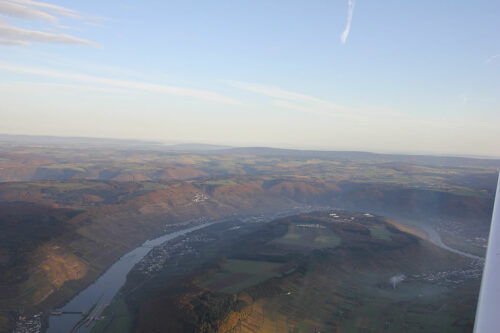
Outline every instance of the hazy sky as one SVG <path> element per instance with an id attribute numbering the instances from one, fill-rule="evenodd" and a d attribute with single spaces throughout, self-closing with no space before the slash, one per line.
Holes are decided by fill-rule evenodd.
<path id="1" fill-rule="evenodd" d="M 168 141 L 393 152 L 424 152 L 453 154 L 500 155 L 500 1 L 463 0 L 395 1 L 348 0 L 282 1 L 64 1 L 0 0 L 0 133 L 152 139 Z"/>

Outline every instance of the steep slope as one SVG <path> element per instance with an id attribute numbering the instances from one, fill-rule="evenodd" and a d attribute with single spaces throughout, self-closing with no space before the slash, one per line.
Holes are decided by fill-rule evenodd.
<path id="1" fill-rule="evenodd" d="M 336 332 L 355 331 L 392 332 L 411 331 L 468 332 L 472 326 L 480 269 L 461 257 L 443 250 L 415 236 L 399 230 L 382 218 L 340 211 L 329 213 L 315 213 L 285 218 L 271 223 L 260 230 L 240 239 L 232 249 L 222 254 L 217 266 L 177 280 L 145 298 L 135 328 L 136 332 L 182 331 L 187 332 Z M 476 267 L 476 275 L 468 276 L 471 267 Z"/>
<path id="2" fill-rule="evenodd" d="M 31 211 L 25 207 L 39 207 L 29 226 L 15 226 L 16 217 L 12 215 L 5 215 L 1 226 L 10 226 L 13 239 L 22 234 L 34 247 L 26 247 L 24 264 L 17 263 L 9 266 L 0 266 L 2 276 L 15 276 L 20 269 L 25 277 L 12 285 L 9 281 L 9 292 L 0 295 L 0 313 L 11 313 L 11 318 L 19 311 L 31 312 L 40 309 L 49 309 L 63 302 L 92 281 L 116 259 L 148 238 L 161 234 L 170 225 L 201 218 L 207 220 L 236 216 L 285 211 L 300 206 L 317 205 L 352 208 L 356 210 L 377 211 L 426 217 L 435 216 L 456 218 L 456 225 L 471 229 L 471 235 L 478 231 L 487 232 L 489 219 L 486 215 L 491 208 L 491 198 L 487 196 L 461 195 L 425 190 L 417 190 L 378 184 L 338 183 L 290 177 L 248 176 L 210 178 L 190 181 L 150 182 L 128 182 L 81 180 L 0 183 L 0 202 L 11 207 L 23 207 L 9 210 L 15 214 L 20 211 Z M 45 216 L 43 210 L 52 210 L 49 215 L 65 210 L 72 213 L 60 215 L 49 228 L 37 218 Z M 11 253 L 5 250 L 5 242 L 0 244 L 0 259 L 4 262 L 11 261 Z M 43 239 L 44 232 L 24 232 L 24 230 L 36 231 L 40 227 L 51 236 Z M 439 204 L 427 200 L 433 196 L 437 196 Z M 63 270 L 70 273 L 62 274 Z"/>

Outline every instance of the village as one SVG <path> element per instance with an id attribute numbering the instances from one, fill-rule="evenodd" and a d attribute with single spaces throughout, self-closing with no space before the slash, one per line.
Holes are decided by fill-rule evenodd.
<path id="1" fill-rule="evenodd" d="M 165 267 L 167 262 L 173 258 L 177 259 L 189 255 L 198 255 L 198 249 L 200 244 L 216 241 L 216 239 L 208 236 L 206 232 L 195 232 L 181 237 L 173 241 L 167 242 L 153 248 L 136 266 L 134 270 L 143 274 L 150 275 L 162 271 Z M 234 218 L 232 226 L 228 227 L 227 231 L 234 231 L 239 230 L 243 225 L 258 223 L 265 223 L 281 216 L 287 216 L 291 212 L 284 212 L 277 214 L 266 214 L 262 213 L 250 216 Z M 179 229 L 183 229 L 187 227 L 207 223 L 208 219 L 204 217 L 196 218 L 181 223 L 166 225 L 165 227 L 170 232 Z M 306 207 L 295 207 L 301 211 L 305 212 L 313 210 L 311 206 Z"/>
<path id="2" fill-rule="evenodd" d="M 440 233 L 447 234 L 454 238 L 462 239 L 465 243 L 481 248 L 486 249 L 488 241 L 487 233 L 486 229 L 482 231 L 476 228 L 464 228 L 463 225 L 452 220 L 435 219 L 436 230 Z"/>
<path id="3" fill-rule="evenodd" d="M 195 233 L 187 235 L 176 241 L 171 242 L 167 242 L 152 249 L 137 265 L 134 269 L 146 275 L 150 275 L 163 270 L 167 261 L 172 258 L 176 257 L 180 257 L 191 254 L 195 254 L 197 250 L 191 245 L 194 243 L 205 243 L 214 241 L 215 239 L 208 237 L 205 233 L 201 232 L 202 233 Z"/>
<path id="4" fill-rule="evenodd" d="M 37 313 L 29 317 L 27 317 L 20 315 L 13 331 L 13 333 L 40 333 L 42 329 L 42 313 Z"/>
<path id="5" fill-rule="evenodd" d="M 421 280 L 441 284 L 445 284 L 453 289 L 457 285 L 463 283 L 467 281 L 476 279 L 480 279 L 483 271 L 484 261 L 478 260 L 472 260 L 468 265 L 462 268 L 453 270 L 426 273 L 418 274 L 411 276 L 412 279 Z"/>

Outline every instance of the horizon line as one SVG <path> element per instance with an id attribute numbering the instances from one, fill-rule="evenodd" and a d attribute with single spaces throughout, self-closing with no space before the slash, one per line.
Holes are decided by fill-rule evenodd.
<path id="1" fill-rule="evenodd" d="M 361 153 L 381 155 L 395 155 L 418 156 L 441 157 L 448 157 L 478 159 L 500 160 L 500 156 L 488 155 L 463 154 L 457 153 L 445 153 L 418 151 L 390 151 L 376 150 L 354 149 L 348 149 L 320 147 L 299 147 L 295 145 L 241 145 L 225 144 L 209 142 L 178 140 L 171 140 L 162 139 L 162 140 L 134 138 L 100 137 L 86 136 L 67 136 L 55 135 L 33 134 L 16 134 L 0 132 L 0 145 L 2 136 L 17 137 L 45 138 L 70 139 L 84 139 L 110 141 L 119 141 L 128 142 L 133 141 L 144 144 L 165 147 L 183 145 L 196 145 L 217 146 L 224 147 L 219 150 L 244 148 L 248 149 L 252 148 L 263 149 L 289 150 L 296 151 L 329 152 L 342 152 Z M 44 145 L 44 143 L 39 143 L 39 145 Z"/>

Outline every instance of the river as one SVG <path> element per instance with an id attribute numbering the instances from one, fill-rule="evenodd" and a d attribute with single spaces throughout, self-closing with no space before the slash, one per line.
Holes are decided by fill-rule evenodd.
<path id="1" fill-rule="evenodd" d="M 211 222 L 161 236 L 152 240 L 148 240 L 138 247 L 124 255 L 104 272 L 96 281 L 78 294 L 62 308 L 57 310 L 64 312 L 88 312 L 95 304 L 96 306 L 91 313 L 98 315 L 108 303 L 109 304 L 121 287 L 125 284 L 128 272 L 154 247 L 172 239 L 196 230 L 204 228 L 217 222 Z M 81 314 L 64 314 L 58 315 L 51 315 L 49 318 L 49 324 L 48 333 L 54 333 L 71 332 L 72 328 L 83 318 Z M 88 326 L 84 325 L 74 332 L 83 333 L 90 332 L 95 322 L 91 322 Z"/>
<path id="2" fill-rule="evenodd" d="M 64 312 L 87 312 L 95 305 L 92 312 L 93 316 L 98 316 L 108 303 L 109 304 L 121 287 L 125 284 L 128 272 L 154 247 L 172 239 L 186 234 L 190 232 L 204 228 L 221 221 L 215 221 L 164 235 L 154 239 L 148 240 L 138 247 L 124 255 L 104 272 L 96 281 L 78 294 L 62 308 L 57 310 Z M 49 316 L 49 327 L 46 332 L 51 333 L 71 332 L 72 328 L 83 318 L 81 314 L 66 314 Z M 430 241 L 436 245 L 449 251 L 477 260 L 485 260 L 483 258 L 452 248 L 443 243 L 438 233 L 431 227 L 423 223 L 421 225 L 427 234 Z M 86 333 L 90 332 L 96 321 L 92 321 L 88 326 L 82 325 L 73 332 Z M 274 216 L 274 218 L 287 215 L 283 212 Z"/>
<path id="3" fill-rule="evenodd" d="M 421 226 L 424 231 L 427 235 L 429 241 L 438 246 L 449 251 L 475 260 L 484 261 L 484 258 L 453 248 L 445 244 L 442 240 L 439 234 L 435 229 L 428 225 L 422 222 Z"/>

